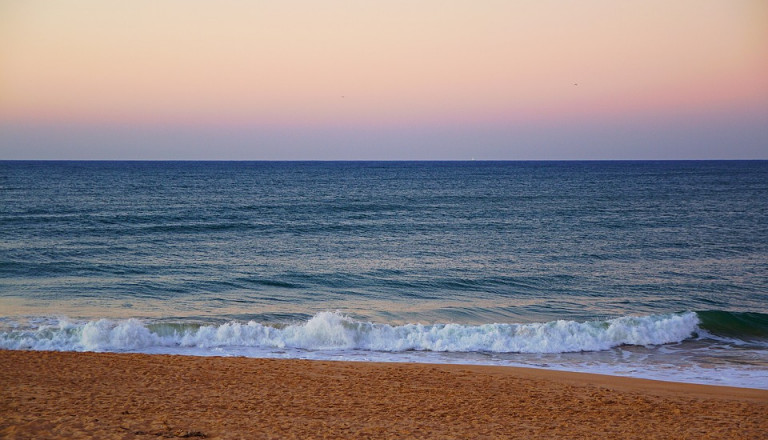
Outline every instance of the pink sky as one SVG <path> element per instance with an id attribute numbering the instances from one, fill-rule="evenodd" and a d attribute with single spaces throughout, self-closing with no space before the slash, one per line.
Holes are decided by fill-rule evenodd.
<path id="1" fill-rule="evenodd" d="M 629 124 L 672 119 L 688 124 L 747 116 L 756 120 L 756 136 L 768 136 L 758 125 L 768 121 L 768 3 L 759 0 L 595 1 L 529 1 L 389 0 L 385 2 L 288 0 L 272 1 L 135 0 L 115 3 L 101 0 L 57 1 L 6 0 L 0 4 L 0 123 L 19 140 L 19 126 L 51 125 L 87 128 L 130 126 L 180 130 L 188 127 L 253 131 L 254 127 L 269 129 L 338 130 L 414 130 L 447 126 L 503 132 L 505 127 L 543 127 L 549 131 L 561 124 Z M 406 131 L 394 136 L 406 143 Z"/>

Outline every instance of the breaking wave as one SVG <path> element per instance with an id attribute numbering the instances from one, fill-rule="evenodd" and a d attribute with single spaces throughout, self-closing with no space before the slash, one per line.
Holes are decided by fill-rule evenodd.
<path id="1" fill-rule="evenodd" d="M 219 325 L 206 325 L 147 323 L 136 319 L 118 320 L 103 319 L 82 323 L 61 319 L 56 322 L 31 326 L 6 326 L 0 333 L 0 348 L 11 349 L 78 351 L 147 351 L 154 348 L 173 347 L 205 350 L 226 347 L 286 348 L 312 350 L 361 350 L 391 352 L 414 351 L 520 353 L 558 353 L 607 350 L 620 345 L 656 345 L 680 342 L 695 335 L 699 329 L 700 319 L 695 312 L 645 316 L 627 316 L 614 319 L 583 322 L 560 320 L 543 323 L 467 325 L 457 324 L 409 324 L 396 326 L 359 321 L 338 312 L 320 312 L 305 322 L 279 327 L 250 321 L 246 323 L 232 322 Z"/>

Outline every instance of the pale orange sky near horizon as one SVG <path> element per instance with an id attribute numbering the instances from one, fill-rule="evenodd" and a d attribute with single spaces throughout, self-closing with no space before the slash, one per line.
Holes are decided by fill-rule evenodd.
<path id="1" fill-rule="evenodd" d="M 765 121 L 768 114 L 768 2 L 739 0 L 613 1 L 399 1 L 355 1 L 135 0 L 122 2 L 102 0 L 43 1 L 0 0 L 0 125 L 69 124 L 75 126 L 125 125 L 182 127 L 186 126 L 355 129 L 433 126 L 503 127 L 507 124 L 608 123 L 678 118 L 685 122 L 748 114 Z"/>

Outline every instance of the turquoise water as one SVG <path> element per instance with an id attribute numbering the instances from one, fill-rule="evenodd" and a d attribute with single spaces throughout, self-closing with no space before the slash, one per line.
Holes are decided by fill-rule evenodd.
<path id="1" fill-rule="evenodd" d="M 0 348 L 116 351 L 427 362 L 457 362 L 531 366 L 768 388 L 768 162 L 0 162 Z"/>

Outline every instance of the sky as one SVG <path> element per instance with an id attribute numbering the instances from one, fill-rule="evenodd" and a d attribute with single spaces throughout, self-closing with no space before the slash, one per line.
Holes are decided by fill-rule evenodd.
<path id="1" fill-rule="evenodd" d="M 393 160 L 768 159 L 768 2 L 761 0 L 482 0 L 0 0 L 0 159 Z"/>

